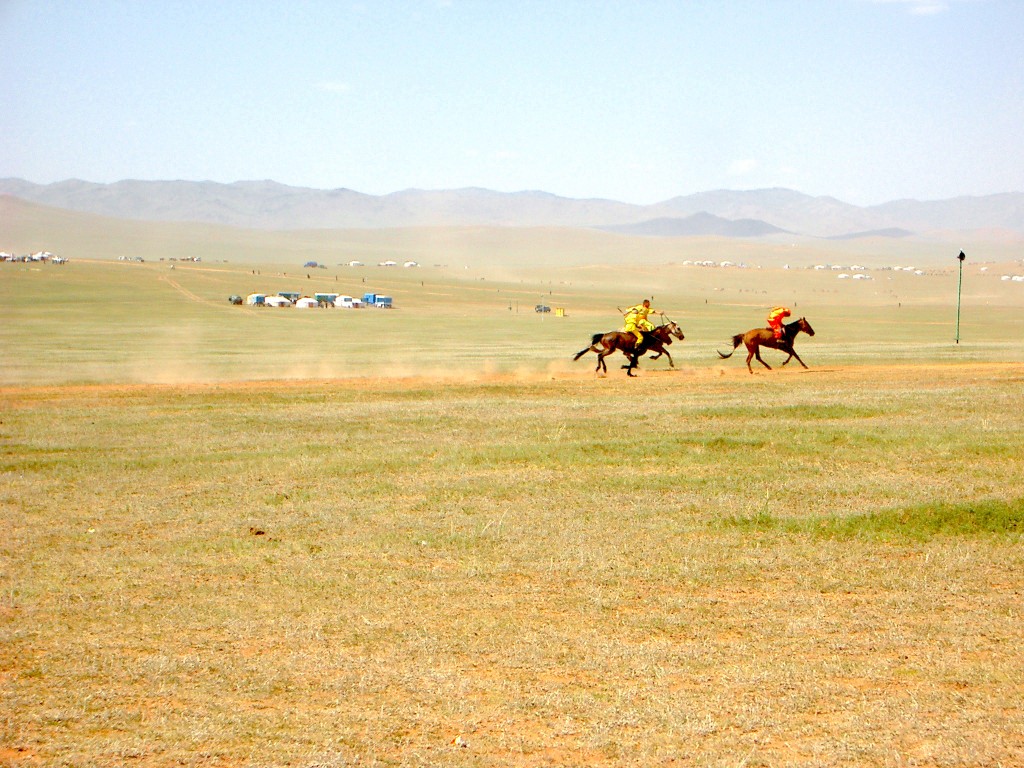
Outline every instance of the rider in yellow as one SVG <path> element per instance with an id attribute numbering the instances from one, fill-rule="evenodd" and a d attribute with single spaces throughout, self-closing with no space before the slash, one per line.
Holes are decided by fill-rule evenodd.
<path id="1" fill-rule="evenodd" d="M 643 342 L 643 332 L 648 332 L 653 330 L 654 326 L 647 318 L 650 313 L 660 314 L 660 312 L 651 308 L 649 299 L 645 299 L 642 303 L 627 309 L 625 313 L 625 324 L 623 331 L 632 333 L 637 337 L 636 348 L 638 350 Z"/>

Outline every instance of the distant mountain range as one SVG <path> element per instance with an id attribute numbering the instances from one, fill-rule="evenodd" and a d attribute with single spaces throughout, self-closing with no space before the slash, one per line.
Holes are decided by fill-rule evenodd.
<path id="1" fill-rule="evenodd" d="M 786 230 L 771 225 L 759 219 L 728 219 L 705 212 L 699 212 L 684 218 L 663 217 L 635 223 L 600 227 L 605 230 L 625 234 L 647 236 L 672 237 L 713 236 L 736 237 L 758 237 L 775 234 L 785 234 Z"/>
<path id="2" fill-rule="evenodd" d="M 9 178 L 0 180 L 0 193 L 51 207 L 130 220 L 219 224 L 248 229 L 287 230 L 420 227 L 428 226 L 575 227 L 657 237 L 714 236 L 753 238 L 789 235 L 839 239 L 866 237 L 898 238 L 937 232 L 992 230 L 1024 235 L 1024 192 L 931 201 L 903 200 L 867 207 L 851 205 L 830 197 L 813 197 L 791 190 L 714 191 L 678 197 L 651 205 L 636 205 L 601 199 L 572 199 L 537 191 L 506 193 L 476 188 L 441 191 L 407 190 L 376 197 L 346 189 L 322 190 L 287 186 L 271 181 L 241 181 L 230 184 L 186 181 L 120 181 L 109 185 L 73 180 L 44 185 Z"/>

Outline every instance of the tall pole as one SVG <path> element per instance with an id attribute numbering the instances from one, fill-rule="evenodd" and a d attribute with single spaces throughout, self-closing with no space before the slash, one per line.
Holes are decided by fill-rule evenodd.
<path id="1" fill-rule="evenodd" d="M 956 331 L 956 343 L 959 344 L 960 336 L 960 309 L 961 301 L 962 273 L 963 263 L 966 257 L 962 249 L 958 255 L 959 267 L 958 292 L 957 310 Z"/>

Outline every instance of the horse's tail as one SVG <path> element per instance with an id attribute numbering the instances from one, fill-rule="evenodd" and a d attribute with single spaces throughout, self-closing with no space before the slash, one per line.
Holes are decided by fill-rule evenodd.
<path id="1" fill-rule="evenodd" d="M 743 334 L 737 334 L 732 337 L 733 350 L 728 354 L 724 354 L 717 350 L 716 351 L 722 359 L 726 359 L 732 356 L 736 349 L 742 342 L 743 338 Z"/>
<path id="2" fill-rule="evenodd" d="M 593 351 L 597 352 L 596 346 L 605 335 L 602 333 L 597 333 L 592 336 L 591 345 L 575 354 L 573 361 L 577 360 L 589 351 Z"/>

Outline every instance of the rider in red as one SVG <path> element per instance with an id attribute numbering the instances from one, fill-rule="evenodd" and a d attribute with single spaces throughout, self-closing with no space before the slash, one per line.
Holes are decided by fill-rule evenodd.
<path id="1" fill-rule="evenodd" d="M 769 312 L 767 320 L 769 326 L 773 332 L 776 341 L 780 341 L 783 336 L 782 322 L 785 318 L 791 316 L 791 312 L 789 308 L 782 306 L 776 306 Z"/>

